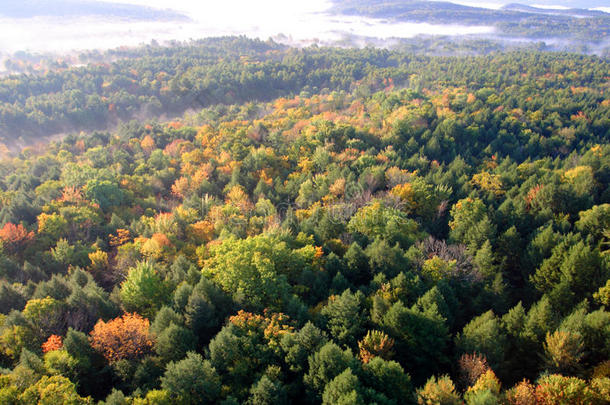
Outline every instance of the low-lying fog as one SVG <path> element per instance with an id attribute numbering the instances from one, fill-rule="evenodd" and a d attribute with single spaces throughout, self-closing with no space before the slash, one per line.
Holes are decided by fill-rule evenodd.
<path id="1" fill-rule="evenodd" d="M 132 21 L 95 17 L 79 17 L 67 19 L 48 17 L 38 17 L 23 19 L 0 18 L 0 52 L 6 54 L 21 50 L 38 52 L 53 51 L 67 51 L 81 49 L 103 49 L 126 45 L 136 45 L 149 42 L 153 39 L 160 41 L 173 40 L 184 40 L 223 35 L 244 35 L 266 39 L 271 37 L 280 42 L 295 44 L 308 44 L 314 42 L 325 44 L 343 40 L 354 36 L 384 39 L 392 37 L 407 38 L 422 34 L 441 35 L 455 35 L 484 34 L 493 32 L 493 28 L 485 26 L 438 25 L 422 23 L 391 23 L 381 20 L 359 17 L 336 17 L 325 11 L 331 6 L 326 0 L 312 0 L 307 2 L 270 0 L 230 0 L 193 2 L 184 0 L 123 0 L 122 3 L 131 3 L 166 9 L 170 7 L 187 15 L 192 20 L 184 22 Z"/>

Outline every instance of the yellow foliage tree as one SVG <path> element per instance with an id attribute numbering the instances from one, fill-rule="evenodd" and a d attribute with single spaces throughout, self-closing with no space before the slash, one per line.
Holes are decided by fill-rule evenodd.
<path id="1" fill-rule="evenodd" d="M 153 138 L 149 135 L 146 135 L 142 140 L 140 145 L 145 152 L 150 153 L 155 147 L 155 142 Z"/>
<path id="2" fill-rule="evenodd" d="M 366 335 L 362 340 L 358 342 L 359 350 L 359 355 L 362 362 L 366 364 L 373 358 L 378 356 L 386 360 L 390 359 L 393 354 L 392 349 L 394 345 L 394 340 L 389 337 L 388 335 L 380 331 L 375 330 L 371 331 L 368 331 Z"/>

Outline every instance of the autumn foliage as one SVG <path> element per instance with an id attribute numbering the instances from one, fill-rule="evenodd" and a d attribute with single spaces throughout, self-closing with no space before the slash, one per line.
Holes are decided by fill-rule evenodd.
<path id="1" fill-rule="evenodd" d="M 152 336 L 149 333 L 149 321 L 134 313 L 127 313 L 120 317 L 106 322 L 99 320 L 90 334 L 90 339 L 92 347 L 103 354 L 104 357 L 110 362 L 115 362 L 124 359 L 137 359 L 150 352 L 154 344 Z"/>
<path id="2" fill-rule="evenodd" d="M 487 360 L 484 356 L 478 353 L 474 353 L 472 354 L 465 354 L 460 357 L 459 362 L 460 382 L 465 387 L 471 386 L 478 380 L 480 376 L 490 370 Z"/>
<path id="3" fill-rule="evenodd" d="M 110 243 L 111 246 L 119 246 L 124 244 L 130 240 L 130 234 L 129 230 L 120 228 L 116 230 L 116 235 L 109 235 Z"/>
<path id="4" fill-rule="evenodd" d="M 292 332 L 293 328 L 287 323 L 290 321 L 287 315 L 280 313 L 268 313 L 268 311 L 264 311 L 264 315 L 260 315 L 240 310 L 236 315 L 229 317 L 229 322 L 249 334 L 255 333 L 255 331 L 262 331 L 265 338 L 271 340 L 276 340 L 280 339 L 282 335 Z"/>
<path id="5" fill-rule="evenodd" d="M 0 78 L 0 137 L 51 122 L 51 131 L 63 132 L 65 118 L 102 128 L 109 116 L 113 130 L 71 135 L 29 147 L 0 161 L 0 403 L 69 403 L 75 393 L 96 403 L 161 404 L 225 403 L 428 404 L 602 404 L 610 395 L 610 164 L 609 57 L 556 54 L 525 50 L 479 57 L 436 58 L 386 49 L 351 50 L 313 47 L 296 50 L 268 41 L 228 38 L 178 45 L 112 51 L 113 64 L 97 64 L 95 54 L 84 53 L 92 67 L 66 67 L 60 74 Z M 176 122 L 163 122 L 196 98 L 197 109 Z M 152 121 L 126 121 L 139 111 Z M 17 97 L 22 88 L 30 88 L 31 97 Z M 43 89 L 62 89 L 49 99 Z"/>
<path id="6" fill-rule="evenodd" d="M 378 356 L 387 360 L 392 356 L 392 348 L 394 345 L 394 340 L 392 339 L 386 334 L 380 331 L 373 330 L 368 332 L 366 336 L 362 340 L 358 342 L 360 359 L 366 364 L 373 358 Z"/>
<path id="7" fill-rule="evenodd" d="M 55 335 L 51 335 L 42 345 L 42 349 L 43 353 L 46 353 L 55 350 L 60 350 L 63 346 L 63 339 L 61 336 Z"/>
<path id="8" fill-rule="evenodd" d="M 19 250 L 24 248 L 34 237 L 34 233 L 30 231 L 29 233 L 26 228 L 21 224 L 16 225 L 10 222 L 6 223 L 2 229 L 0 229 L 0 240 L 2 240 L 4 248 L 8 251 L 12 253 L 18 252 Z"/>

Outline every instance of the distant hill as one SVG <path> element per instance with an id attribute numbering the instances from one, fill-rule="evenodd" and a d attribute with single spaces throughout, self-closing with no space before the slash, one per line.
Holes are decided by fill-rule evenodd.
<path id="1" fill-rule="evenodd" d="M 423 12 L 434 13 L 449 13 L 458 12 L 467 14 L 472 13 L 493 15 L 497 13 L 496 11 L 483 8 L 467 6 L 444 1 L 414 0 L 335 0 L 333 10 L 341 13 L 350 14 L 365 14 L 376 17 L 393 18 L 397 18 L 404 17 L 410 14 L 414 19 Z"/>
<path id="2" fill-rule="evenodd" d="M 559 15 L 583 17 L 604 17 L 609 15 L 601 11 L 577 8 L 561 9 L 540 8 L 518 3 L 511 3 L 502 7 L 502 10 L 511 11 L 517 11 L 527 13 L 531 13 L 553 15 Z"/>
<path id="3" fill-rule="evenodd" d="M 538 6 L 554 7 L 558 6 L 572 9 L 576 8 L 583 9 L 590 9 L 598 7 L 608 7 L 609 3 L 608 0 L 516 0 L 520 3 L 526 5 L 535 7 Z M 494 4 L 498 6 L 503 6 L 509 3 L 512 0 L 481 0 L 481 3 L 487 5 Z M 469 3 L 475 4 L 478 0 L 468 0 Z M 433 1 L 435 0 L 428 0 Z"/>
<path id="4" fill-rule="evenodd" d="M 606 7 L 609 5 L 607 0 L 523 0 L 522 3 L 530 5 L 558 6 L 570 8 L 588 9 L 598 7 Z M 498 4 L 506 4 L 506 1 L 500 0 L 492 1 Z"/>
<path id="5" fill-rule="evenodd" d="M 602 43 L 610 38 L 610 14 L 602 12 L 576 8 L 567 10 L 537 8 L 527 4 L 510 4 L 499 9 L 493 9 L 460 5 L 445 1 L 413 0 L 334 0 L 332 9 L 336 14 L 365 16 L 386 19 L 397 22 L 424 22 L 434 24 L 478 25 L 494 26 L 498 36 L 536 40 L 543 40 L 557 38 L 568 41 L 579 41 L 583 43 Z M 592 1 L 590 7 L 596 6 L 598 2 Z"/>
<path id="6" fill-rule="evenodd" d="M 71 17 L 98 16 L 118 18 L 125 18 L 137 20 L 188 20 L 187 16 L 172 10 L 162 10 L 143 6 L 102 2 L 87 0 L 21 0 L 13 2 L 0 2 L 0 16 L 12 18 L 28 18 L 44 16 L 59 17 Z"/>

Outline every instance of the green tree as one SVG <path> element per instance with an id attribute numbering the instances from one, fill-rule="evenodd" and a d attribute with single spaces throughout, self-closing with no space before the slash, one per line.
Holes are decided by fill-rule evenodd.
<path id="1" fill-rule="evenodd" d="M 398 362 L 385 360 L 380 357 L 375 357 L 363 366 L 363 372 L 362 381 L 364 385 L 373 389 L 377 392 L 382 394 L 391 401 L 393 401 L 397 404 L 402 403 L 411 403 L 413 399 L 413 388 L 411 384 L 410 377 Z"/>
<path id="2" fill-rule="evenodd" d="M 209 356 L 211 363 L 224 378 L 224 383 L 231 387 L 232 395 L 241 400 L 247 399 L 248 390 L 265 372 L 269 366 L 279 364 L 283 356 L 280 343 L 283 335 L 293 332 L 287 316 L 280 314 L 272 314 L 265 316 L 239 311 L 237 315 L 230 317 L 228 322 L 210 342 L 209 347 Z"/>
<path id="3" fill-rule="evenodd" d="M 170 290 L 169 286 L 161 277 L 156 270 L 151 262 L 139 262 L 135 268 L 130 269 L 126 279 L 121 285 L 120 292 L 121 301 L 126 311 L 137 312 L 147 317 L 152 318 L 163 304 L 169 301 Z"/>
<path id="4" fill-rule="evenodd" d="M 182 326 L 172 324 L 158 335 L 155 345 L 155 351 L 165 362 L 181 360 L 185 356 L 187 352 L 194 350 L 196 345 L 196 337 L 192 331 Z"/>
<path id="5" fill-rule="evenodd" d="M 361 246 L 357 242 L 353 242 L 349 247 L 344 256 L 347 267 L 345 274 L 349 281 L 357 285 L 365 284 L 370 279 L 371 273 L 369 266 L 369 261 L 367 256 Z"/>
<path id="6" fill-rule="evenodd" d="M 408 266 L 408 263 L 404 256 L 404 252 L 397 243 L 393 246 L 391 246 L 384 240 L 377 237 L 372 243 L 367 246 L 365 253 L 369 260 L 369 266 L 374 274 L 382 273 L 391 278 L 396 276 Z"/>
<path id="7" fill-rule="evenodd" d="M 266 375 L 263 375 L 259 381 L 250 389 L 250 395 L 245 403 L 247 405 L 283 405 L 289 403 L 286 389 L 282 383 L 276 379 L 273 379 Z"/>
<path id="8" fill-rule="evenodd" d="M 209 361 L 204 361 L 202 357 L 198 354 L 190 351 L 183 360 L 169 363 L 165 372 L 161 380 L 161 385 L 165 391 L 166 389 L 177 403 L 185 404 L 212 403 L 216 401 L 219 397 L 221 389 L 221 381 L 216 371 L 211 365 Z"/>
<path id="9" fill-rule="evenodd" d="M 492 311 L 489 311 L 475 318 L 464 327 L 461 333 L 456 336 L 455 343 L 457 348 L 460 353 L 481 353 L 486 357 L 492 369 L 496 369 L 500 367 L 504 359 L 504 353 L 506 342 L 506 337 L 502 329 L 500 320 L 494 315 Z"/>
<path id="10" fill-rule="evenodd" d="M 108 212 L 111 208 L 119 206 L 124 203 L 124 192 L 120 189 L 116 183 L 106 180 L 93 179 L 88 181 L 84 188 L 85 196 L 93 202 L 97 203 L 104 212 Z"/>
<path id="11" fill-rule="evenodd" d="M 491 221 L 485 205 L 480 199 L 467 198 L 458 201 L 451 209 L 452 220 L 448 223 L 451 229 L 450 234 L 450 239 L 456 242 L 465 244 L 470 250 L 474 252 L 484 244 L 488 240 L 493 240 L 495 233 L 495 227 Z"/>
<path id="12" fill-rule="evenodd" d="M 81 393 L 87 395 L 91 395 L 98 398 L 101 394 L 105 395 L 105 391 L 110 381 L 111 376 L 103 358 L 91 345 L 87 335 L 73 329 L 69 329 L 63 341 L 63 348 L 75 362 L 74 367 L 74 376 L 71 380 L 78 386 Z"/>
<path id="13" fill-rule="evenodd" d="M 348 224 L 348 231 L 361 234 L 372 240 L 378 237 L 385 240 L 391 245 L 398 243 L 402 248 L 407 248 L 423 237 L 424 235 L 420 229 L 418 223 L 408 217 L 402 211 L 384 206 L 381 201 L 376 201 L 360 209 L 350 220 Z"/>
<path id="14" fill-rule="evenodd" d="M 340 296 L 331 296 L 327 305 L 322 309 L 321 313 L 325 318 L 327 328 L 333 338 L 339 343 L 347 347 L 354 347 L 364 332 L 364 326 L 365 318 L 363 304 L 364 306 L 364 297 L 362 293 L 353 293 L 349 290 L 345 290 Z"/>
<path id="15" fill-rule="evenodd" d="M 303 379 L 310 392 L 314 398 L 321 398 L 324 390 L 325 386 L 337 376 L 347 369 L 353 366 L 355 361 L 351 352 L 349 349 L 344 351 L 334 343 L 330 342 L 323 346 L 315 353 L 308 358 L 309 368 Z"/>
<path id="16" fill-rule="evenodd" d="M 210 280 L 203 277 L 194 288 L 189 296 L 184 309 L 186 325 L 197 335 L 200 342 L 204 343 L 210 340 L 220 329 L 227 316 L 230 314 L 233 309 L 234 305 L 230 297 Z"/>
<path id="17" fill-rule="evenodd" d="M 48 297 L 41 299 L 32 299 L 27 302 L 23 311 L 23 316 L 29 321 L 40 338 L 44 339 L 52 334 L 63 334 L 62 328 L 64 327 L 62 317 L 66 306 L 60 301 Z"/>
<path id="18" fill-rule="evenodd" d="M 600 287 L 596 293 L 594 293 L 593 297 L 597 302 L 606 307 L 610 307 L 610 279 L 609 279 L 604 286 Z M 2 296 L 0 290 L 0 300 Z"/>
<path id="19" fill-rule="evenodd" d="M 282 348 L 286 354 L 284 360 L 289 366 L 291 371 L 298 373 L 303 372 L 306 367 L 308 357 L 318 351 L 322 346 L 328 342 L 328 338 L 325 333 L 318 328 L 312 322 L 307 322 L 298 332 L 294 333 L 286 334 L 282 337 L 281 344 Z"/>
<path id="20" fill-rule="evenodd" d="M 585 234 L 591 235 L 596 241 L 600 241 L 603 236 L 604 231 L 610 227 L 610 204 L 600 204 L 602 205 L 597 205 L 588 210 L 579 212 L 579 219 L 575 224 L 576 229 Z"/>
<path id="21" fill-rule="evenodd" d="M 438 285 L 433 287 L 429 290 L 417 300 L 416 307 L 422 312 L 438 312 L 446 321 L 449 327 L 454 323 L 454 311 L 456 311 L 456 303 L 451 300 L 452 308 L 449 304 L 441 291 L 442 285 L 440 289 Z M 448 286 L 446 286 L 444 291 L 450 291 Z"/>
<path id="22" fill-rule="evenodd" d="M 336 404 L 341 405 L 352 405 L 363 404 L 365 403 L 359 392 L 361 390 L 359 380 L 353 373 L 351 369 L 348 368 L 337 376 L 325 386 L 322 398 L 322 404 L 328 405 L 332 405 Z"/>
<path id="23" fill-rule="evenodd" d="M 153 334 L 159 335 L 166 329 L 172 325 L 184 326 L 184 320 L 182 316 L 176 312 L 171 308 L 167 306 L 163 306 L 157 313 L 153 322 L 151 323 L 150 330 Z"/>
<path id="24" fill-rule="evenodd" d="M 54 375 L 61 375 L 73 381 L 77 375 L 77 360 L 64 350 L 53 350 L 44 354 L 44 365 L 49 374 Z"/>
<path id="25" fill-rule="evenodd" d="M 543 297 L 542 299 L 533 305 L 528 312 L 525 320 L 523 332 L 524 337 L 536 343 L 542 344 L 542 342 L 546 334 L 556 328 L 558 323 L 557 315 L 547 298 Z"/>
<path id="26" fill-rule="evenodd" d="M 92 399 L 88 397 L 86 398 L 80 397 L 76 391 L 74 384 L 67 378 L 60 376 L 43 376 L 39 381 L 24 391 L 19 397 L 21 402 L 32 404 L 36 403 L 41 404 L 68 404 L 72 405 L 89 404 L 93 403 Z"/>
<path id="27" fill-rule="evenodd" d="M 396 354 L 395 358 L 404 366 L 417 371 L 412 376 L 416 381 L 420 381 L 436 371 L 440 370 L 447 361 L 446 351 L 449 337 L 448 330 L 443 318 L 436 311 L 422 312 L 416 309 L 408 309 L 399 301 L 392 306 L 383 317 L 382 324 L 389 334 L 396 341 L 395 350 Z"/>
<path id="28" fill-rule="evenodd" d="M 212 248 L 210 252 L 210 258 L 205 262 L 204 273 L 213 279 L 243 307 L 254 310 L 260 310 L 267 308 L 279 310 L 286 301 L 291 291 L 289 280 L 293 279 L 304 269 L 312 267 L 314 256 L 313 249 L 291 249 L 285 242 L 274 236 L 260 235 L 239 240 L 233 238 L 224 240 L 221 244 Z"/>
<path id="29" fill-rule="evenodd" d="M 99 405 L 127 405 L 129 404 L 128 399 L 123 393 L 122 391 L 115 389 L 114 388 L 108 396 L 107 396 L 105 401 L 100 401 Z"/>

